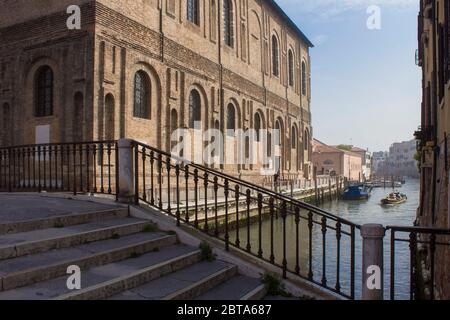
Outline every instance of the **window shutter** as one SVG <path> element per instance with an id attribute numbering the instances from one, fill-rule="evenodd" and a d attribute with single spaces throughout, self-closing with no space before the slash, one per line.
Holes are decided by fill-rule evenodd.
<path id="1" fill-rule="evenodd" d="M 446 80 L 448 81 L 450 78 L 450 1 L 444 1 L 445 9 L 445 25 L 444 29 L 445 37 L 445 62 Z"/>

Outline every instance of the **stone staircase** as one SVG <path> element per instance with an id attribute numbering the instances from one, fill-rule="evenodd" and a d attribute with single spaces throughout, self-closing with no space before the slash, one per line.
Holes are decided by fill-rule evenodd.
<path id="1" fill-rule="evenodd" d="M 42 215 L 38 218 L 13 219 L 8 222 L 0 219 L 0 300 L 73 299 L 151 300 L 155 299 L 176 300 L 194 299 L 207 300 L 248 300 L 263 299 L 266 292 L 260 280 L 240 275 L 237 266 L 220 260 L 209 262 L 203 261 L 200 249 L 179 243 L 176 234 L 162 232 L 150 221 L 130 217 L 128 208 L 118 207 L 111 207 L 106 209 L 57 215 Z M 67 268 L 73 264 L 81 268 L 81 290 L 71 290 L 67 289 Z"/>

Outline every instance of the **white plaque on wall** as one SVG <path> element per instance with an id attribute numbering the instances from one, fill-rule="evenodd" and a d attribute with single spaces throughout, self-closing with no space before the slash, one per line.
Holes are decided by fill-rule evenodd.
<path id="1" fill-rule="evenodd" d="M 50 125 L 44 125 L 40 126 L 36 126 L 35 137 L 35 143 L 38 144 L 46 144 L 50 143 Z"/>

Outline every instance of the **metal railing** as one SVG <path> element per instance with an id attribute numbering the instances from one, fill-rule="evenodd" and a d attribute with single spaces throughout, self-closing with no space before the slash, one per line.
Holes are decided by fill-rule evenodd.
<path id="1" fill-rule="evenodd" d="M 355 241 L 358 225 L 329 213 L 321 209 L 256 185 L 200 165 L 189 163 L 180 163 L 169 154 L 143 144 L 134 142 L 135 203 L 142 201 L 174 217 L 177 221 L 178 225 L 183 222 L 211 236 L 222 240 L 227 250 L 233 246 L 280 268 L 285 279 L 289 272 L 349 299 L 355 299 Z M 342 262 L 349 266 L 347 277 L 349 281 L 347 288 L 343 288 L 341 282 Z M 331 258 L 330 254 L 334 255 L 332 269 L 327 259 Z M 344 244 L 348 246 L 345 257 L 342 248 Z M 328 245 L 332 245 L 335 250 L 327 250 Z M 334 282 L 328 280 L 330 275 Z"/>
<path id="2" fill-rule="evenodd" d="M 120 191 L 127 197 L 132 188 L 135 204 L 145 203 L 173 217 L 179 226 L 182 222 L 208 235 L 221 240 L 227 250 L 233 247 L 278 267 L 285 279 L 289 275 L 299 277 L 349 299 L 355 299 L 356 247 L 361 245 L 357 233 L 363 227 L 319 208 L 288 196 L 201 165 L 183 162 L 167 153 L 147 145 L 132 141 L 125 157 L 119 162 L 119 141 L 99 141 L 94 142 L 46 144 L 0 148 L 0 191 L 13 192 L 50 192 L 97 193 L 115 195 L 118 201 Z M 439 260 L 450 254 L 450 230 L 412 227 L 379 227 L 382 231 L 377 239 L 368 241 L 361 253 L 364 258 L 367 250 L 373 253 L 383 250 L 384 231 L 391 231 L 389 276 L 390 280 L 389 292 L 391 300 L 399 298 L 397 287 L 406 283 L 402 272 L 396 272 L 399 267 L 405 268 L 405 258 L 409 273 L 409 299 L 436 299 L 435 289 L 437 284 L 436 271 L 446 274 Z M 132 177 L 124 177 L 123 182 L 129 190 L 119 190 L 119 172 L 127 175 L 130 168 Z M 384 274 L 384 263 L 381 255 L 375 262 Z M 407 247 L 402 253 L 402 261 L 397 260 L 402 244 Z M 362 283 L 363 296 L 367 289 Z M 382 298 L 382 291 L 376 298 Z"/>
<path id="3" fill-rule="evenodd" d="M 29 145 L 0 148 L 0 190 L 11 192 L 23 191 L 54 192 L 58 191 L 78 193 L 90 193 L 117 194 L 118 178 L 117 170 L 119 162 L 116 141 L 101 141 L 97 142 L 63 143 Z"/>
<path id="4" fill-rule="evenodd" d="M 428 299 L 433 300 L 437 297 L 435 296 L 436 274 L 436 267 L 442 268 L 446 265 L 436 263 L 437 260 L 450 255 L 450 229 L 423 228 L 419 227 L 393 227 L 391 226 L 386 228 L 390 231 L 390 300 L 396 300 L 396 275 L 397 265 L 402 266 L 396 260 L 396 251 L 399 244 L 407 245 L 407 250 L 410 252 L 406 262 L 409 268 L 409 284 L 410 300 L 421 300 Z"/>

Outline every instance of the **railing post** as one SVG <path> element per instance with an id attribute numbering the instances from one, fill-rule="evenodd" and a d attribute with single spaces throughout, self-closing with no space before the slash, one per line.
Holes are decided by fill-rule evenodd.
<path id="1" fill-rule="evenodd" d="M 11 162 L 12 153 L 12 149 L 10 146 L 8 149 L 8 192 L 11 193 L 12 191 L 11 173 L 12 169 Z"/>
<path id="2" fill-rule="evenodd" d="M 134 202 L 135 192 L 134 180 L 135 178 L 134 171 L 138 168 L 134 168 L 133 159 L 133 141 L 128 139 L 120 139 L 118 142 L 118 156 L 120 160 L 119 165 L 118 173 L 119 189 L 118 202 L 130 204 Z"/>
<path id="3" fill-rule="evenodd" d="M 384 300 L 384 274 L 383 251 L 383 241 L 385 234 L 385 229 L 382 225 L 376 224 L 366 224 L 361 227 L 361 235 L 363 240 L 362 257 L 362 300 Z"/>

